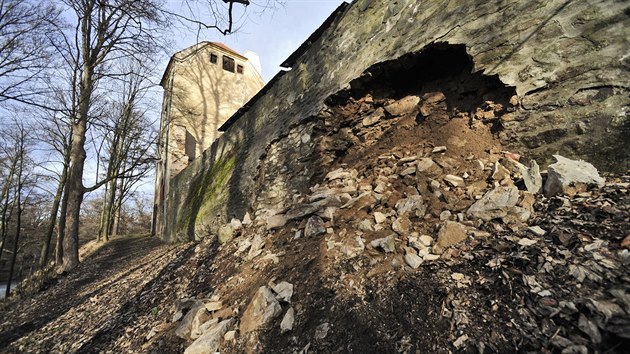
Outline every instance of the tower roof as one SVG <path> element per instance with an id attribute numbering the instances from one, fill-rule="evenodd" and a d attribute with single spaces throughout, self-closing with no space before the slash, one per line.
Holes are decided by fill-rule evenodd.
<path id="1" fill-rule="evenodd" d="M 167 76 L 171 68 L 174 61 L 178 61 L 180 62 L 195 54 L 199 51 L 208 46 L 211 46 L 226 53 L 236 57 L 244 61 L 248 61 L 249 59 L 229 47 L 221 42 L 217 42 L 203 41 L 198 43 L 181 50 L 175 53 L 170 59 L 161 79 L 160 84 L 163 88 Z"/>

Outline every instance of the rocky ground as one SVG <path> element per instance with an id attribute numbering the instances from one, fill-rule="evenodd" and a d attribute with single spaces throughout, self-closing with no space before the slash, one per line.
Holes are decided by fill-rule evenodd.
<path id="1" fill-rule="evenodd" d="M 45 352 L 270 353 L 560 352 L 564 353 L 625 352 L 630 346 L 630 174 L 600 176 L 591 165 L 558 157 L 558 162 L 542 172 L 534 160 L 502 149 L 496 138 L 501 120 L 509 119 L 511 99 L 485 101 L 455 112 L 449 102 L 452 92 L 427 91 L 388 99 L 366 94 L 332 105 L 313 129 L 320 132 L 313 138 L 321 148 L 321 171 L 304 190 L 295 192 L 281 210 L 260 210 L 223 226 L 219 233 L 197 243 L 175 246 L 160 245 L 154 238 L 114 240 L 74 272 L 32 297 L 4 303 L 0 330 L 0 352 Z"/>

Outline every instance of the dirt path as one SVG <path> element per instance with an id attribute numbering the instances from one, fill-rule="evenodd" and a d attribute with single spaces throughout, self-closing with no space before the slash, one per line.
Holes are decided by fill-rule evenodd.
<path id="1" fill-rule="evenodd" d="M 120 311 L 162 273 L 164 268 L 184 250 L 186 246 L 174 246 L 162 244 L 157 238 L 140 237 L 114 239 L 83 261 L 75 271 L 61 278 L 47 290 L 29 299 L 4 304 L 4 308 L 0 310 L 0 352 L 64 352 L 89 351 L 88 343 L 95 344 L 95 340 L 109 324 L 119 322 L 125 314 Z"/>

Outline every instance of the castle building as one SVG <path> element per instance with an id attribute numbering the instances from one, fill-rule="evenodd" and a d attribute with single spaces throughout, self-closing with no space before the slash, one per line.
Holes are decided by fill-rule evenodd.
<path id="1" fill-rule="evenodd" d="M 168 193 L 169 181 L 212 144 L 220 135 L 219 127 L 265 85 L 260 72 L 260 63 L 256 54 L 249 52 L 243 55 L 218 42 L 202 42 L 185 49 L 172 56 L 164 73 L 160 84 L 164 90 L 158 147 L 158 160 L 156 168 L 156 175 L 152 232 L 160 232 L 163 213 L 164 199 Z"/>

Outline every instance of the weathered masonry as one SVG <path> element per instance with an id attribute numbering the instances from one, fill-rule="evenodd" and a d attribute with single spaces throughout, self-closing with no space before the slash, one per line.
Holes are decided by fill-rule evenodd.
<path id="1" fill-rule="evenodd" d="M 171 179 L 212 144 L 222 133 L 217 129 L 246 102 L 265 85 L 260 73 L 260 65 L 257 56 L 251 52 L 241 55 L 221 43 L 202 42 L 177 53 L 171 58 L 160 83 L 164 90 L 164 96 L 160 128 L 160 139 L 158 149 L 159 160 L 156 171 L 154 218 L 153 226 L 161 229 L 164 212 L 164 198 L 169 192 Z"/>
<path id="2" fill-rule="evenodd" d="M 568 1 L 564 0 L 526 1 L 372 0 L 357 0 L 352 5 L 344 4 L 282 65 L 291 70 L 279 74 L 222 126 L 223 135 L 170 181 L 165 193 L 164 222 L 159 231 L 166 241 L 186 240 L 207 235 L 231 217 L 242 218 L 247 211 L 255 218 L 262 219 L 288 205 L 287 199 L 319 182 L 322 174 L 334 161 L 336 154 L 344 154 L 344 144 L 330 146 L 326 137 L 339 136 L 352 130 L 320 131 L 330 113 L 327 103 L 352 97 L 367 81 L 395 80 L 394 85 L 427 84 L 471 77 L 466 75 L 451 76 L 449 66 L 458 64 L 450 52 L 471 59 L 462 68 L 510 88 L 512 110 L 496 118 L 494 133 L 505 148 L 532 156 L 545 165 L 555 153 L 588 160 L 604 171 L 624 171 L 630 167 L 630 3 L 621 1 Z M 470 87 L 470 94 L 483 100 L 493 99 L 482 88 Z M 287 170 L 298 171 L 301 177 L 288 180 L 284 176 Z M 384 74 L 391 67 L 397 68 L 395 78 Z"/>

